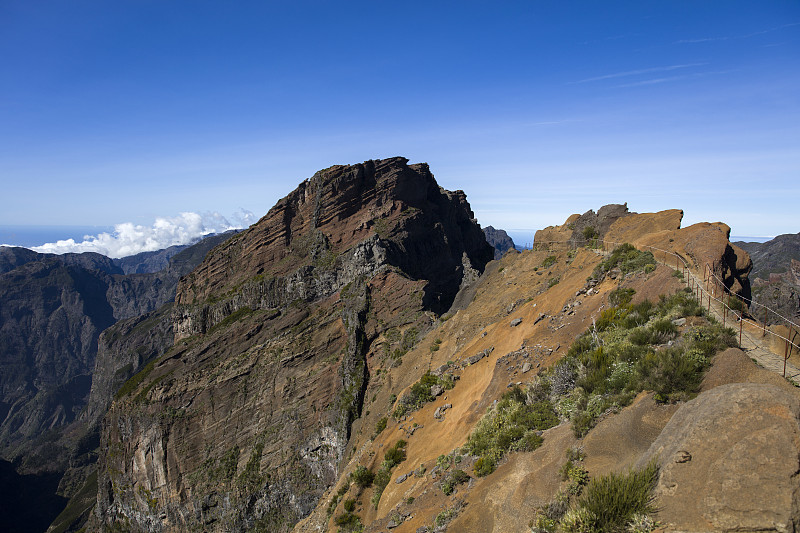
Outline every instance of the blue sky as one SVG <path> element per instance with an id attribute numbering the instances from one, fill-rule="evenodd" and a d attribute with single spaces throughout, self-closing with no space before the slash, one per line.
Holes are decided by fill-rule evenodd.
<path id="1" fill-rule="evenodd" d="M 625 201 L 636 212 L 683 208 L 685 223 L 724 220 L 736 235 L 758 236 L 800 232 L 800 1 L 654 2 L 361 2 L 53 1 L 5 0 L 0 5 L 0 172 L 3 197 L 0 224 L 73 225 L 152 224 L 156 217 L 177 217 L 183 212 L 230 214 L 242 208 L 259 216 L 319 168 L 397 155 L 428 162 L 442 187 L 465 190 L 480 224 L 504 228 L 535 228 L 561 223 L 569 214 Z"/>

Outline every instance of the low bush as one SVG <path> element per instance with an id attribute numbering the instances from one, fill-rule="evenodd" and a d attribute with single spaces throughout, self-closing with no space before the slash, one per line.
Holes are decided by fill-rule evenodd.
<path id="1" fill-rule="evenodd" d="M 635 290 L 631 288 L 618 288 L 609 292 L 609 303 L 613 306 L 622 306 L 626 305 L 630 303 L 634 294 L 635 294 Z"/>
<path id="2" fill-rule="evenodd" d="M 547 257 L 546 257 L 542 263 L 541 262 L 540 268 L 544 269 L 548 268 L 556 263 L 557 259 L 555 255 L 551 255 Z"/>
<path id="3" fill-rule="evenodd" d="M 451 389 L 454 385 L 452 377 L 445 375 L 440 377 L 427 371 L 410 389 L 401 399 L 393 413 L 394 418 L 400 418 L 406 414 L 420 408 L 426 403 L 433 401 L 434 397 L 431 391 L 431 387 L 437 385 L 446 390 Z"/>
<path id="4" fill-rule="evenodd" d="M 656 263 L 654 256 L 651 252 L 643 252 L 638 250 L 631 244 L 626 243 L 615 248 L 609 256 L 594 269 L 591 277 L 595 279 L 601 279 L 608 272 L 614 268 L 619 268 L 623 274 L 639 271 L 644 271 L 649 264 L 655 267 Z"/>
<path id="5" fill-rule="evenodd" d="M 589 482 L 577 506 L 585 512 L 584 518 L 588 523 L 589 531 L 623 531 L 634 516 L 652 514 L 656 511 L 654 491 L 658 479 L 659 469 L 657 463 L 652 462 L 641 470 L 634 470 L 621 474 L 614 473 L 596 478 Z"/>
<path id="6" fill-rule="evenodd" d="M 474 467 L 474 474 L 479 477 L 490 474 L 496 468 L 498 460 L 506 453 L 513 450 L 530 451 L 542 444 L 542 438 L 537 432 L 557 425 L 560 421 L 550 401 L 528 401 L 528 395 L 518 387 L 514 387 L 505 393 L 494 407 L 490 408 L 470 435 L 464 447 L 465 452 L 480 456 Z"/>
<path id="7" fill-rule="evenodd" d="M 562 360 L 538 376 L 526 392 L 530 401 L 550 402 L 561 419 L 571 421 L 575 435 L 580 438 L 589 431 L 604 412 L 619 409 L 629 404 L 639 391 L 654 390 L 658 401 L 673 402 L 692 398 L 696 393 L 704 373 L 710 365 L 712 357 L 718 350 L 735 345 L 735 333 L 729 328 L 724 328 L 709 318 L 698 320 L 680 336 L 680 330 L 674 321 L 677 317 L 704 316 L 703 309 L 690 293 L 682 291 L 670 296 L 661 296 L 656 304 L 646 300 L 634 305 L 629 300 L 630 292 L 618 290 L 612 298 L 618 305 L 602 311 L 592 326 L 575 340 Z"/>
<path id="8" fill-rule="evenodd" d="M 363 530 L 363 526 L 358 515 L 356 515 L 351 512 L 347 512 L 336 516 L 334 520 L 335 524 L 340 527 L 340 531 L 345 532 L 355 532 Z"/>
<path id="9" fill-rule="evenodd" d="M 389 470 L 406 459 L 406 454 L 405 449 L 407 442 L 401 439 L 392 447 L 387 450 L 384 455 L 384 461 Z"/>
<path id="10" fill-rule="evenodd" d="M 449 473 L 442 482 L 441 485 L 442 490 L 445 495 L 449 495 L 453 493 L 458 484 L 469 482 L 470 477 L 467 473 L 460 469 L 456 469 Z"/>
<path id="11" fill-rule="evenodd" d="M 388 423 L 388 419 L 385 415 L 376 423 L 375 432 L 374 430 L 373 438 L 378 436 L 382 431 L 386 429 Z"/>
<path id="12" fill-rule="evenodd" d="M 351 473 L 350 477 L 352 481 L 362 488 L 368 487 L 372 484 L 375 477 L 375 474 L 368 469 L 362 465 L 359 465 L 354 472 Z"/>

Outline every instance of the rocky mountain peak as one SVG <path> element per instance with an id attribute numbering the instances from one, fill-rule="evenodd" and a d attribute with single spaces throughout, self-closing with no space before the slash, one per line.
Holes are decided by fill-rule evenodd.
<path id="1" fill-rule="evenodd" d="M 275 308 L 297 299 L 312 301 L 334 293 L 360 275 L 371 275 L 383 267 L 397 268 L 410 278 L 427 280 L 424 299 L 427 307 L 441 313 L 447 309 L 460 286 L 464 272 L 474 268 L 480 271 L 492 255 L 462 191 L 447 191 L 439 187 L 426 163 L 409 165 L 406 158 L 396 157 L 353 165 L 336 165 L 317 172 L 276 204 L 259 222 L 213 251 L 195 271 L 181 280 L 176 297 L 176 330 L 178 337 L 203 332 L 239 308 Z"/>
<path id="2" fill-rule="evenodd" d="M 213 249 L 193 272 L 180 280 L 172 317 L 176 344 L 124 385 L 104 422 L 102 456 L 110 460 L 100 462 L 97 525 L 101 530 L 122 523 L 150 530 L 214 530 L 224 523 L 235 529 L 283 531 L 313 510 L 322 494 L 337 479 L 365 402 L 372 404 L 388 373 L 434 324 L 437 315 L 448 310 L 460 290 L 476 280 L 493 255 L 462 191 L 447 191 L 439 187 L 426 164 L 409 165 L 407 159 L 398 157 L 352 165 L 338 165 L 319 171 L 280 201 L 255 225 Z"/>

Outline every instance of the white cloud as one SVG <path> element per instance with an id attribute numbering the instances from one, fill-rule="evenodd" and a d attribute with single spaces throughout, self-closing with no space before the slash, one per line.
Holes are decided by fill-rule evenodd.
<path id="1" fill-rule="evenodd" d="M 36 252 L 60 254 L 67 253 L 96 252 L 114 258 L 124 257 L 142 252 L 159 250 L 170 246 L 189 244 L 206 235 L 247 227 L 256 221 L 255 214 L 241 208 L 228 219 L 217 212 L 200 214 L 186 211 L 175 217 L 158 217 L 151 226 L 138 225 L 128 222 L 116 224 L 112 233 L 102 233 L 92 236 L 84 236 L 84 241 L 76 242 L 73 238 L 30 248 Z"/>

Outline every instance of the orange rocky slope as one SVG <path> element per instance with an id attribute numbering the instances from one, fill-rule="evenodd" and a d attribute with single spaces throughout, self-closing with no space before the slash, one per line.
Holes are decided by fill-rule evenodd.
<path id="1" fill-rule="evenodd" d="M 373 488 L 360 490 L 353 484 L 341 500 L 356 499 L 356 511 L 368 531 L 432 532 L 435 516 L 449 509 L 459 509 L 447 530 L 476 532 L 529 531 L 537 508 L 551 502 L 561 483 L 559 471 L 569 447 L 581 446 L 586 453 L 585 465 L 591 476 L 627 469 L 651 457 L 659 457 L 665 476 L 658 488 L 661 520 L 667 530 L 735 530 L 739 521 L 748 527 L 792 531 L 800 511 L 794 495 L 799 487 L 795 477 L 800 447 L 796 389 L 780 378 L 756 367 L 740 350 L 732 349 L 717 357 L 702 389 L 707 390 L 730 383 L 753 382 L 769 385 L 740 385 L 730 389 L 731 399 L 705 392 L 689 403 L 656 404 L 651 393 L 642 393 L 618 414 L 608 414 L 584 438 L 577 440 L 567 422 L 544 432 L 544 444 L 536 451 L 511 453 L 494 473 L 458 486 L 454 494 L 446 497 L 430 474 L 440 457 L 462 446 L 487 408 L 513 383 L 528 384 L 538 372 L 562 357 L 571 343 L 608 305 L 608 292 L 621 286 L 635 289 L 635 301 L 680 291 L 684 284 L 669 267 L 659 266 L 653 273 L 605 279 L 587 294 L 586 279 L 603 257 L 588 249 L 511 253 L 489 265 L 468 305 L 440 322 L 398 366 L 388 371 L 367 395 L 374 395 L 368 413 L 356 422 L 343 473 L 310 516 L 295 527 L 296 531 L 336 531 L 333 518 L 343 512 L 341 503 L 328 515 L 329 502 L 358 464 L 377 471 L 385 450 L 399 439 L 407 439 L 407 459 L 394 470 L 376 511 L 370 503 Z M 747 290 L 748 257 L 727 242 L 727 225 L 699 224 L 678 230 L 682 213 L 674 210 L 652 214 L 627 214 L 608 223 L 602 235 L 608 242 L 623 240 L 675 251 L 701 268 L 705 262 L 718 264 L 735 290 Z M 453 389 L 399 421 L 389 417 L 388 427 L 371 441 L 376 422 L 389 411 L 393 398 L 400 397 L 427 369 L 436 369 L 450 361 L 459 378 Z M 730 411 L 743 422 L 727 427 L 715 426 L 717 443 L 703 429 L 708 412 L 724 413 L 741 398 L 764 402 L 758 427 L 749 433 L 746 413 Z M 672 455 L 660 456 L 658 450 L 687 447 L 712 457 L 681 463 L 677 473 Z M 682 435 L 683 426 L 668 423 L 683 411 L 700 413 L 695 437 Z M 759 455 L 755 460 L 739 452 L 736 465 L 725 467 L 726 445 L 754 447 Z M 772 423 L 779 424 L 785 447 L 773 446 L 758 434 Z M 537 240 L 562 240 L 573 232 L 564 225 L 537 234 Z M 726 501 L 715 488 L 738 483 L 739 491 Z M 769 469 L 763 479 L 757 474 L 760 461 L 785 466 Z M 490 348 L 491 353 L 472 364 L 465 364 L 469 358 Z M 552 252 L 557 261 L 547 269 L 541 266 Z M 440 419 L 434 415 L 445 405 L 451 405 Z M 769 506 L 757 498 L 759 494 L 769 495 Z M 472 474 L 467 457 L 462 468 Z M 694 502 L 685 513 L 686 497 Z M 702 498 L 711 491 L 718 499 Z M 581 218 L 573 215 L 568 224 Z"/>

